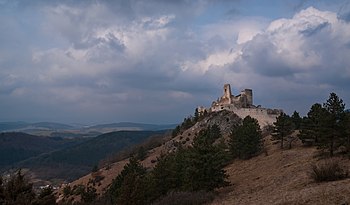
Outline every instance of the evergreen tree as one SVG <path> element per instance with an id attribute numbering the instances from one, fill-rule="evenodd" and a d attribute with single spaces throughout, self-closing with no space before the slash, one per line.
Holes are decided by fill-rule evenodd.
<path id="1" fill-rule="evenodd" d="M 0 203 L 1 205 L 4 204 L 5 197 L 4 193 L 3 180 L 2 176 L 0 174 Z"/>
<path id="2" fill-rule="evenodd" d="M 144 174 L 142 174 L 135 172 L 130 172 L 125 175 L 121 185 L 119 195 L 117 199 L 117 204 L 124 205 L 142 205 L 147 204 L 147 201 L 145 193 L 146 193 L 146 186 L 144 182 Z"/>
<path id="3" fill-rule="evenodd" d="M 18 205 L 20 205 L 31 204 L 32 202 L 35 198 L 35 194 L 33 190 L 32 184 L 28 182 L 24 175 L 22 173 L 20 169 L 15 175 L 11 176 L 11 177 L 7 183 L 5 183 L 4 190 L 4 192 L 5 204 Z"/>
<path id="4" fill-rule="evenodd" d="M 198 110 L 198 108 L 195 109 L 194 117 L 194 121 L 197 122 L 198 122 L 198 121 L 200 117 Z"/>
<path id="5" fill-rule="evenodd" d="M 205 144 L 209 145 L 214 143 L 215 141 L 216 140 L 222 137 L 220 129 L 218 125 L 216 124 L 215 124 L 211 126 L 208 126 L 208 128 L 200 131 L 199 136 L 198 135 L 195 139 L 195 143 L 199 145 L 200 144 Z"/>
<path id="6" fill-rule="evenodd" d="M 209 128 L 202 130 L 194 140 L 193 147 L 185 149 L 186 148 L 179 147 L 176 153 L 170 154 L 162 157 L 152 172 L 151 171 L 154 192 L 153 199 L 166 194 L 170 191 L 187 191 L 210 190 L 223 186 L 227 184 L 225 180 L 227 176 L 223 169 L 227 162 L 228 158 L 223 146 L 219 143 L 218 145 L 213 145 L 214 142 L 222 136 L 219 127 L 216 125 L 207 127 Z"/>
<path id="7" fill-rule="evenodd" d="M 293 131 L 293 124 L 289 116 L 284 113 L 281 113 L 277 118 L 275 123 L 274 124 L 274 131 L 272 134 L 275 140 L 276 139 L 280 140 L 280 146 L 282 150 L 284 146 L 284 141 Z"/>
<path id="8" fill-rule="evenodd" d="M 71 186 L 68 185 L 63 188 L 63 192 L 64 198 L 66 198 L 73 194 L 73 190 L 72 190 Z"/>
<path id="9" fill-rule="evenodd" d="M 181 149 L 177 153 L 173 153 L 166 155 L 161 156 L 158 160 L 158 162 L 155 167 L 150 174 L 148 179 L 150 187 L 149 188 L 150 192 L 149 193 L 150 200 L 153 201 L 158 198 L 167 194 L 171 190 L 178 190 L 181 188 L 183 180 L 183 173 L 185 169 L 185 166 L 183 166 L 186 162 L 183 157 L 185 151 Z"/>
<path id="10" fill-rule="evenodd" d="M 141 161 L 145 159 L 147 156 L 147 150 L 142 146 L 140 146 L 137 150 L 136 159 L 141 160 Z"/>
<path id="11" fill-rule="evenodd" d="M 133 157 L 131 157 L 129 161 L 124 167 L 124 168 L 120 174 L 114 179 L 109 189 L 108 193 L 110 197 L 113 204 L 117 203 L 118 201 L 118 204 L 128 204 L 127 200 L 128 201 L 136 202 L 134 203 L 138 205 L 139 197 L 140 196 L 144 194 L 140 192 L 140 184 L 142 180 L 146 173 L 146 169 Z M 129 197 L 134 197 L 135 199 L 133 200 Z M 133 190 L 135 191 L 131 193 L 132 189 Z M 138 193 L 139 191 L 139 195 L 137 195 Z"/>
<path id="12" fill-rule="evenodd" d="M 233 156 L 236 157 L 243 159 L 247 159 L 250 158 L 260 151 L 262 146 L 262 136 L 260 127 L 257 120 L 248 116 L 243 119 L 243 124 L 237 127 L 232 133 L 230 137 L 230 150 Z"/>
<path id="13" fill-rule="evenodd" d="M 56 199 L 54 195 L 53 190 L 51 186 L 42 189 L 37 198 L 33 204 L 36 205 L 56 205 Z"/>
<path id="14" fill-rule="evenodd" d="M 217 126 L 212 126 L 207 129 L 202 131 L 194 140 L 193 147 L 188 149 L 186 162 L 186 169 L 184 173 L 184 182 L 183 186 L 185 190 L 191 191 L 195 191 L 202 190 L 210 191 L 216 188 L 224 186 L 228 184 L 228 182 L 224 180 L 228 177 L 223 169 L 227 162 L 227 153 L 219 146 L 212 145 L 216 138 L 221 136 L 221 135 Z"/>
<path id="15" fill-rule="evenodd" d="M 345 129 L 345 141 L 346 147 L 348 154 L 350 151 L 350 112 L 346 112 L 345 115 L 344 125 Z"/>
<path id="16" fill-rule="evenodd" d="M 326 118 L 328 114 L 326 109 L 323 108 L 321 104 L 315 103 L 315 104 L 311 106 L 310 110 L 307 114 L 307 117 L 304 118 L 301 124 L 301 128 L 300 132 L 298 136 L 302 141 L 304 143 L 309 143 L 309 144 L 313 143 L 313 142 L 317 144 L 319 136 L 322 134 L 322 121 Z"/>
<path id="17" fill-rule="evenodd" d="M 202 190 L 210 191 L 216 188 L 224 186 L 229 183 L 224 180 L 228 177 L 223 169 L 226 164 L 226 153 L 218 148 L 212 145 L 206 146 L 198 146 L 191 148 L 189 152 L 190 156 L 187 160 L 187 164 L 188 166 L 184 173 L 184 182 L 183 186 L 185 190 L 191 191 L 195 191 Z"/>
<path id="18" fill-rule="evenodd" d="M 344 117 L 345 111 L 345 105 L 343 102 L 343 100 L 338 97 L 335 93 L 331 93 L 328 100 L 324 103 L 324 107 L 332 116 L 335 120 L 339 121 Z"/>
<path id="19" fill-rule="evenodd" d="M 172 137 L 175 137 L 180 133 L 181 129 L 180 125 L 178 125 L 173 129 L 172 133 Z"/>
<path id="20" fill-rule="evenodd" d="M 294 111 L 291 117 L 291 119 L 294 125 L 294 129 L 299 129 L 302 121 L 302 119 L 297 111 Z"/>
<path id="21" fill-rule="evenodd" d="M 92 186 L 87 186 L 86 189 L 83 190 L 80 195 L 81 197 L 82 202 L 86 204 L 88 204 L 95 201 L 97 197 L 96 189 Z"/>
<path id="22" fill-rule="evenodd" d="M 322 132 L 320 142 L 320 146 L 323 148 L 327 148 L 330 153 L 330 156 L 333 156 L 336 148 L 340 146 L 345 135 L 344 131 L 345 131 L 344 127 L 343 127 L 345 119 L 345 105 L 342 99 L 339 98 L 335 93 L 331 93 L 328 100 L 324 103 L 324 107 L 328 112 L 326 116 L 321 119 L 322 127 Z"/>
<path id="23" fill-rule="evenodd" d="M 94 165 L 91 171 L 92 172 L 94 173 L 99 171 L 98 166 L 96 165 Z"/>

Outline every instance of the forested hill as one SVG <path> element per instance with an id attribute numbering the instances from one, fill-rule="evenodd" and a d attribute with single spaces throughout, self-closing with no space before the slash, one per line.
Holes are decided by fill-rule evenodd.
<path id="1" fill-rule="evenodd" d="M 52 151 L 58 149 L 68 147 L 78 142 L 80 140 L 73 140 L 56 137 L 51 138 L 32 135 L 24 133 L 16 132 L 11 132 L 7 133 L 0 133 L 0 169 L 13 165 L 18 162 L 38 155 L 43 153 Z"/>
<path id="2" fill-rule="evenodd" d="M 136 144 L 140 143 L 154 135 L 162 135 L 167 131 L 163 130 L 164 131 L 120 131 L 103 134 L 94 138 L 90 138 L 82 143 L 59 150 L 43 154 L 39 156 L 21 162 L 16 166 L 24 168 L 28 168 L 34 172 L 38 176 L 42 179 L 51 179 L 72 180 L 90 172 L 94 166 L 98 164 L 100 160 L 104 159 L 108 156 L 130 147 Z"/>

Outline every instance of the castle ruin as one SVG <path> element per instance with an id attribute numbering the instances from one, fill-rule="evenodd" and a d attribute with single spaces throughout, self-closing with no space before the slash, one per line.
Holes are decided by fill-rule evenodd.
<path id="1" fill-rule="evenodd" d="M 275 122 L 277 117 L 283 111 L 279 109 L 275 109 L 263 108 L 261 106 L 257 106 L 253 105 L 253 94 L 251 89 L 245 89 L 236 96 L 232 95 L 231 88 L 230 84 L 225 84 L 223 90 L 223 96 L 219 98 L 213 102 L 210 108 L 198 107 L 198 113 L 211 112 L 215 112 L 223 110 L 227 110 L 233 112 L 243 119 L 247 116 L 251 116 L 253 118 L 257 119 L 261 128 L 267 125 L 271 125 Z"/>

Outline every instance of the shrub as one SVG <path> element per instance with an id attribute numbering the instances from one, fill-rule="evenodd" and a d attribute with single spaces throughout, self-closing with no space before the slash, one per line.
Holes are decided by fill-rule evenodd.
<path id="1" fill-rule="evenodd" d="M 72 188 L 68 185 L 63 188 L 63 193 L 65 198 L 73 194 L 73 192 Z"/>
<path id="2" fill-rule="evenodd" d="M 154 203 L 152 204 L 155 205 L 194 205 L 207 204 L 213 201 L 213 200 L 215 196 L 212 192 L 199 191 L 197 192 L 171 192 L 167 195 Z"/>
<path id="3" fill-rule="evenodd" d="M 347 169 L 342 166 L 339 160 L 326 160 L 322 162 L 317 164 L 312 164 L 311 167 L 311 173 L 310 173 L 312 180 L 313 178 L 316 182 L 333 181 L 334 181 L 342 179 L 347 178 L 349 174 Z"/>

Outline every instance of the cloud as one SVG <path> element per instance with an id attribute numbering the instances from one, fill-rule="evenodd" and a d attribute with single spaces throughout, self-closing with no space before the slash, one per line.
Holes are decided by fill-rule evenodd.
<path id="1" fill-rule="evenodd" d="M 202 70 L 207 71 L 211 70 L 230 76 L 228 82 L 231 82 L 240 89 L 247 87 L 253 87 L 256 92 L 260 92 L 265 94 L 258 94 L 259 100 L 270 102 L 272 96 L 276 99 L 280 99 L 280 103 L 275 103 L 275 106 L 289 105 L 286 110 L 290 112 L 294 109 L 300 109 L 303 113 L 309 108 L 307 104 L 311 104 L 317 100 L 328 97 L 328 92 L 335 91 L 343 93 L 342 90 L 349 89 L 350 75 L 350 64 L 349 55 L 350 51 L 348 46 L 349 38 L 350 24 L 339 18 L 336 13 L 318 10 L 312 6 L 297 13 L 291 19 L 278 19 L 273 21 L 263 30 L 258 31 L 251 39 L 240 44 L 232 45 L 231 53 L 217 52 L 207 55 L 207 59 L 197 62 L 198 66 L 202 65 Z M 303 98 L 303 102 L 296 103 L 299 98 Z M 213 59 L 217 59 L 217 63 L 211 63 Z M 345 99 L 349 99 L 349 95 L 345 95 Z M 224 79 L 222 76 L 217 79 Z M 282 101 L 286 98 L 286 102 Z"/>
<path id="2" fill-rule="evenodd" d="M 192 113 L 196 106 L 201 105 L 209 106 L 211 102 L 221 95 L 221 88 L 224 83 L 231 83 L 235 93 L 246 87 L 253 88 L 256 103 L 268 107 L 277 107 L 292 111 L 296 109 L 304 111 L 315 101 L 325 99 L 330 91 L 339 91 L 346 102 L 350 100 L 350 96 L 344 92 L 349 90 L 350 66 L 349 46 L 350 24 L 333 11 L 324 11 L 311 7 L 299 11 L 292 17 L 272 20 L 268 17 L 240 16 L 239 9 L 229 6 L 223 0 L 222 18 L 216 17 L 204 24 L 202 20 L 208 18 L 215 4 L 209 1 L 155 1 L 51 1 L 36 1 L 32 4 L 19 2 L 5 8 L 16 11 L 18 15 L 6 15 L 2 12 L 1 24 L 0 37 L 2 44 L 0 50 L 0 98 L 4 106 L 1 110 L 4 114 L 0 121 L 11 118 L 24 119 L 31 115 L 34 120 L 74 121 L 95 122 L 122 121 L 126 120 L 144 122 L 175 122 Z M 25 18 L 30 19 L 35 26 L 22 26 Z M 235 13 L 233 18 L 227 18 L 226 14 L 231 11 Z M 18 48 L 14 46 L 16 41 L 23 42 Z"/>

